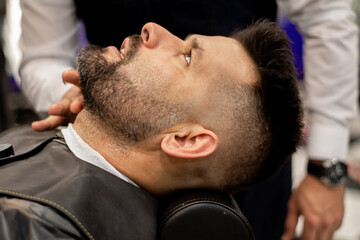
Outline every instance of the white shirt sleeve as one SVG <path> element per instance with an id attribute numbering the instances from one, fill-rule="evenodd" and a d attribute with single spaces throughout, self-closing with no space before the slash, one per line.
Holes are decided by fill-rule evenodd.
<path id="1" fill-rule="evenodd" d="M 78 47 L 77 34 L 79 24 L 77 19 L 75 6 L 72 0 L 21 0 L 22 16 L 21 27 L 22 25 L 22 34 L 20 40 L 20 48 L 22 52 L 22 58 L 19 71 L 22 80 L 21 87 L 22 91 L 32 104 L 36 111 L 47 111 L 50 105 L 59 101 L 72 85 L 63 83 L 61 75 L 63 71 L 74 68 L 75 64 L 76 52 Z"/>
<path id="2" fill-rule="evenodd" d="M 304 71 L 306 98 L 310 121 L 307 148 L 308 157 L 314 159 L 320 159 L 336 157 L 345 160 L 347 156 L 349 141 L 349 124 L 356 117 L 358 96 L 358 31 L 355 14 L 352 9 L 352 0 L 277 0 L 279 8 L 296 24 L 303 37 L 304 43 Z"/>

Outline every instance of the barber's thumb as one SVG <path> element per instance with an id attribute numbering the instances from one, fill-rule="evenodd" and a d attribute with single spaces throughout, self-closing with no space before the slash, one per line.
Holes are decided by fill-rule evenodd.
<path id="1" fill-rule="evenodd" d="M 63 72 L 62 77 L 64 82 L 71 83 L 79 87 L 80 87 L 80 78 L 78 70 L 72 69 Z"/>
<path id="2" fill-rule="evenodd" d="M 288 204 L 288 210 L 286 218 L 284 225 L 284 232 L 281 238 L 281 240 L 290 240 L 294 239 L 296 226 L 298 222 L 299 213 L 296 208 L 295 202 L 293 196 L 292 196 L 289 201 Z"/>

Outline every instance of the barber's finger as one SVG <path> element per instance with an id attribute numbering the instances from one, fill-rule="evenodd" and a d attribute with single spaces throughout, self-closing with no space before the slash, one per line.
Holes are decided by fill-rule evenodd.
<path id="1" fill-rule="evenodd" d="M 334 238 L 332 238 L 334 234 L 335 231 L 331 230 L 333 229 L 327 228 L 329 229 L 325 229 L 318 233 L 318 238 L 316 239 L 323 240 L 331 240 Z"/>
<path id="2" fill-rule="evenodd" d="M 79 87 L 80 87 L 80 81 L 79 72 L 77 70 L 73 69 L 69 70 L 63 72 L 62 77 L 64 81 L 64 82 L 71 83 Z"/>
<path id="3" fill-rule="evenodd" d="M 65 116 L 69 114 L 71 101 L 67 99 L 62 99 L 59 103 L 53 104 L 49 107 L 48 111 L 49 115 Z"/>
<path id="4" fill-rule="evenodd" d="M 60 116 L 49 116 L 49 117 L 43 120 L 37 121 L 32 123 L 32 128 L 36 131 L 44 131 L 53 129 L 61 125 L 64 121 L 64 117 Z"/>
<path id="5" fill-rule="evenodd" d="M 342 215 L 337 216 L 332 213 L 329 213 L 325 215 L 319 215 L 317 212 L 313 213 L 309 211 L 305 211 L 304 214 L 304 228 L 303 233 L 301 239 L 308 240 L 308 239 L 325 240 L 332 240 L 335 232 L 341 225 L 342 219 Z"/>
<path id="6" fill-rule="evenodd" d="M 333 239 L 333 236 L 335 232 L 340 226 L 342 217 L 338 217 L 334 216 L 331 214 L 327 214 L 327 216 L 324 216 L 322 220 L 322 228 L 319 232 L 318 235 L 320 240 L 329 240 Z"/>
<path id="7" fill-rule="evenodd" d="M 284 232 L 281 238 L 283 240 L 289 240 L 293 239 L 295 235 L 295 231 L 296 227 L 298 221 L 299 213 L 297 210 L 295 202 L 293 198 L 290 198 L 289 202 L 288 203 L 288 210 L 284 226 L 285 228 Z"/>
<path id="8" fill-rule="evenodd" d="M 317 234 L 317 232 L 320 228 L 320 220 L 318 216 L 311 214 L 304 214 L 304 226 L 301 238 L 301 240 L 320 240 L 316 238 Z"/>
<path id="9" fill-rule="evenodd" d="M 84 102 L 83 97 L 80 97 L 78 98 L 71 103 L 70 108 L 71 113 L 76 114 L 78 114 L 83 108 L 83 106 Z"/>
<path id="10" fill-rule="evenodd" d="M 320 240 L 331 240 L 331 238 L 328 238 L 330 234 L 330 229 L 328 229 L 321 227 L 323 228 L 317 228 L 319 229 L 315 230 L 316 234 L 315 232 L 315 238 L 313 239 Z"/>

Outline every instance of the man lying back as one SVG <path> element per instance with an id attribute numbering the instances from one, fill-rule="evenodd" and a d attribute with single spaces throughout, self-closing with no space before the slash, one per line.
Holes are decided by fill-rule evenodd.
<path id="1" fill-rule="evenodd" d="M 84 109 L 78 115 L 76 120 L 51 141 L 46 142 L 43 149 L 3 165 L 0 170 L 1 182 L 0 210 L 3 216 L 0 220 L 0 239 L 10 239 L 14 236 L 24 239 L 41 239 L 58 237 L 108 239 L 156 239 L 155 197 L 181 189 L 204 188 L 231 193 L 250 186 L 274 173 L 288 160 L 300 141 L 302 114 L 292 57 L 286 36 L 273 22 L 261 21 L 246 29 L 235 33 L 230 37 L 190 35 L 183 41 L 155 23 L 149 23 L 143 26 L 141 34 L 126 38 L 119 49 L 112 47 L 102 48 L 95 46 L 86 47 L 78 54 L 77 63 L 84 100 Z"/>

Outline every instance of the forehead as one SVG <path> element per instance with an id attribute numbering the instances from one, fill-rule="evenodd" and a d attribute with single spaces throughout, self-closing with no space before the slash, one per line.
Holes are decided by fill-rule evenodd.
<path id="1" fill-rule="evenodd" d="M 199 61 L 199 70 L 210 74 L 214 74 L 214 70 L 221 74 L 225 74 L 232 78 L 242 82 L 250 84 L 255 82 L 258 78 L 256 69 L 256 65 L 245 49 L 240 42 L 232 38 L 228 37 L 218 36 L 214 36 L 192 35 L 188 40 L 192 41 L 196 41 L 199 46 L 202 50 L 200 53 L 204 59 L 201 61 Z"/>

